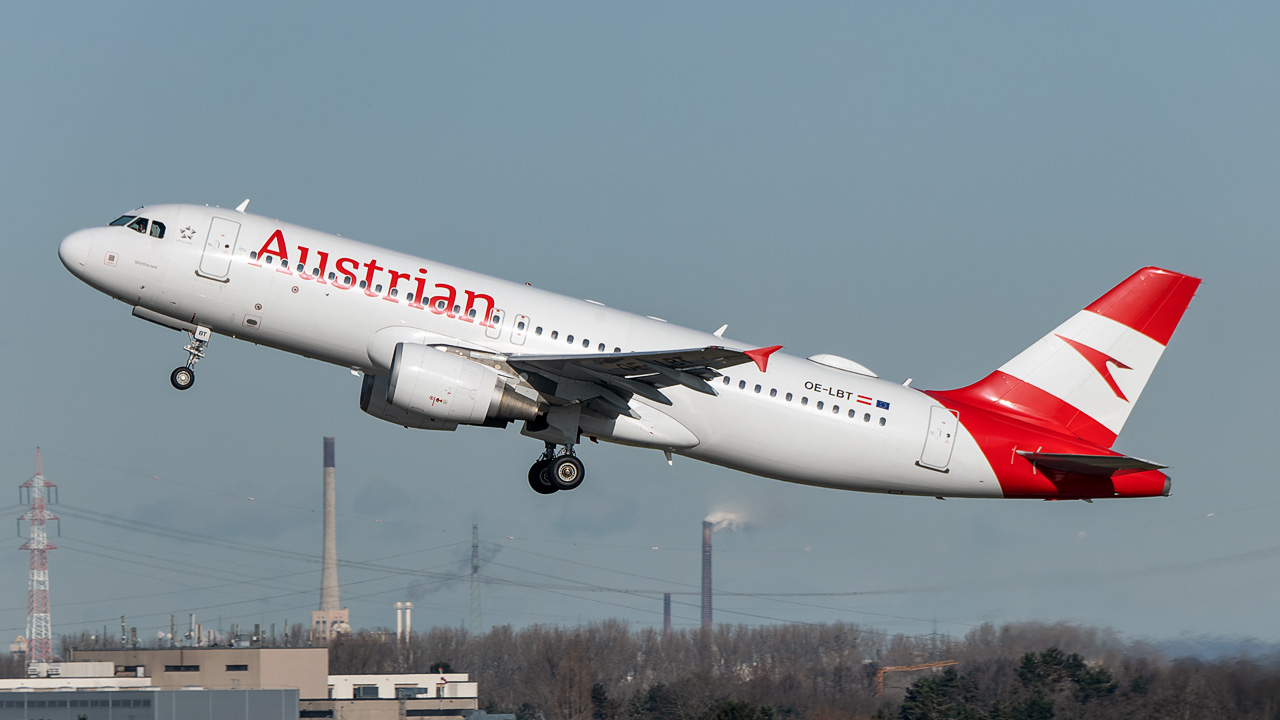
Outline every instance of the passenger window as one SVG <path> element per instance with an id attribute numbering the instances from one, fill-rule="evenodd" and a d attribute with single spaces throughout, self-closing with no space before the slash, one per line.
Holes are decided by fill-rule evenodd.
<path id="1" fill-rule="evenodd" d="M 566 338 L 567 343 L 573 344 L 574 336 L 570 334 Z"/>
<path id="2" fill-rule="evenodd" d="M 537 326 L 535 330 L 535 335 L 541 336 L 543 332 L 543 328 L 541 326 Z"/>
<path id="3" fill-rule="evenodd" d="M 446 301 L 442 299 L 437 301 L 436 305 L 436 309 L 442 311 L 446 310 Z"/>
<path id="4" fill-rule="evenodd" d="M 477 316 L 477 312 L 475 308 L 472 308 L 467 311 L 467 315 L 468 317 L 473 319 Z"/>
<path id="5" fill-rule="evenodd" d="M 621 351 L 620 347 L 615 347 L 613 350 L 614 353 L 620 353 Z"/>
<path id="6" fill-rule="evenodd" d="M 394 297 L 398 297 L 398 288 L 393 288 L 390 292 L 390 296 L 394 298 Z"/>
<path id="7" fill-rule="evenodd" d="M 330 282 L 334 281 L 336 278 L 336 276 L 334 272 L 329 272 L 327 277 Z"/>
<path id="8" fill-rule="evenodd" d="M 157 238 L 163 238 L 165 233 L 165 225 L 162 223 L 157 221 L 153 221 L 150 230 L 150 236 Z"/>
<path id="9" fill-rule="evenodd" d="M 453 307 L 453 311 L 454 315 L 460 315 L 461 313 L 461 306 L 459 305 L 454 305 Z"/>
<path id="10" fill-rule="evenodd" d="M 793 399 L 793 394 L 791 393 L 787 393 L 785 397 L 786 402 L 791 402 Z"/>
<path id="11" fill-rule="evenodd" d="M 851 418 L 856 418 L 856 410 L 851 408 L 848 412 L 848 417 Z"/>
<path id="12" fill-rule="evenodd" d="M 772 397 L 776 398 L 778 393 L 776 388 L 772 388 L 770 391 L 770 397 Z"/>
<path id="13" fill-rule="evenodd" d="M 136 216 L 124 215 L 111 222 L 108 226 L 123 226 L 134 220 Z"/>
<path id="14" fill-rule="evenodd" d="M 257 258 L 257 251 L 251 251 L 249 255 L 250 260 L 256 260 Z"/>
<path id="15" fill-rule="evenodd" d="M 727 386 L 728 385 L 730 384 L 731 380 L 732 379 L 728 376 L 724 376 L 723 379 L 723 384 Z"/>
<path id="16" fill-rule="evenodd" d="M 555 341 L 558 337 L 558 331 L 554 330 L 550 332 L 550 338 Z"/>
<path id="17" fill-rule="evenodd" d="M 517 329 L 523 331 L 526 327 L 526 323 L 523 321 L 519 321 L 517 324 Z"/>
<path id="18" fill-rule="evenodd" d="M 375 292 L 381 294 L 383 290 L 383 286 L 381 284 L 377 284 L 375 287 Z"/>
<path id="19" fill-rule="evenodd" d="M 807 406 L 808 402 L 808 400 L 807 395 L 806 397 L 802 397 L 801 401 L 801 405 L 803 406 Z"/>
<path id="20" fill-rule="evenodd" d="M 839 406 L 835 405 L 834 407 L 833 405 L 833 414 L 838 414 L 840 410 Z"/>
<path id="21" fill-rule="evenodd" d="M 822 410 L 824 406 L 824 405 L 823 401 L 818 401 L 816 406 L 818 410 Z"/>
<path id="22" fill-rule="evenodd" d="M 269 265 L 273 264 L 273 260 L 274 256 L 272 255 L 267 255 L 265 262 Z"/>
<path id="23" fill-rule="evenodd" d="M 762 388 L 762 386 L 758 384 L 757 383 L 754 387 L 754 392 L 758 394 L 759 393 L 761 392 Z"/>
<path id="24" fill-rule="evenodd" d="M 367 284 L 365 280 L 360 280 L 359 285 L 360 289 L 365 289 L 367 288 Z"/>
<path id="25" fill-rule="evenodd" d="M 886 425 L 886 418 L 882 416 L 879 420 L 879 424 L 882 428 Z"/>
<path id="26" fill-rule="evenodd" d="M 414 299 L 414 294 L 411 292 L 407 294 L 406 298 L 407 302 L 413 303 Z"/>
<path id="27" fill-rule="evenodd" d="M 739 389 L 745 389 L 746 385 L 745 380 L 740 380 L 738 385 Z"/>
<path id="28" fill-rule="evenodd" d="M 871 418 L 870 414 L 868 413 L 864 415 L 864 421 L 866 422 L 870 422 Z"/>
<path id="29" fill-rule="evenodd" d="M 146 218 L 138 217 L 126 226 L 140 233 L 146 234 L 148 222 Z"/>
<path id="30" fill-rule="evenodd" d="M 601 342 L 598 346 L 598 352 L 602 352 L 601 353 L 605 352 L 605 345 Z"/>

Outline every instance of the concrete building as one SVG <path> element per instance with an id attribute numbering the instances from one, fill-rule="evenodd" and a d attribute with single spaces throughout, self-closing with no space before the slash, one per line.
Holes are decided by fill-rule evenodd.
<path id="1" fill-rule="evenodd" d="M 463 720 L 478 708 L 478 684 L 470 681 L 467 674 L 451 673 L 445 674 L 341 675 L 329 675 L 330 694 L 327 700 L 301 700 L 300 717 L 311 718 L 334 718 L 338 720 L 387 720 L 411 717 L 427 717 Z"/>
<path id="2" fill-rule="evenodd" d="M 218 689 L 257 688 L 296 688 L 301 698 L 324 698 L 328 696 L 328 648 L 213 648 L 201 647 L 162 649 L 77 649 L 72 651 L 70 659 L 80 661 L 102 661 L 114 663 L 117 677 L 133 676 L 150 678 L 153 687 L 171 689 L 193 686 Z"/>

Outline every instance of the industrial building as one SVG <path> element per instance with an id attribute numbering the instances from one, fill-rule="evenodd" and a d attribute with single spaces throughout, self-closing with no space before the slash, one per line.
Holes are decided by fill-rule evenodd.
<path id="1" fill-rule="evenodd" d="M 302 698 L 323 698 L 328 696 L 328 648 L 278 648 L 188 647 L 164 649 L 90 649 L 72 650 L 70 660 L 111 663 L 117 677 L 149 677 L 153 688 L 176 689 L 191 686 L 234 689 L 242 688 L 286 687 L 297 688 Z"/>
<path id="2" fill-rule="evenodd" d="M 31 663 L 31 677 L 0 680 L 0 720 L 27 720 L 34 718 L 53 720 L 244 720 L 290 720 L 299 717 L 299 692 L 297 688 L 246 687 L 241 689 L 189 687 L 156 687 L 152 678 L 136 670 L 131 673 L 109 661 Z"/>
<path id="3" fill-rule="evenodd" d="M 75 720 L 83 715 L 87 720 L 133 718 L 140 720 L 194 719 L 271 720 L 278 718 L 332 718 L 352 720 L 397 720 L 408 717 L 426 717 L 462 720 L 478 709 L 478 685 L 464 673 L 357 675 L 328 675 L 328 648 L 177 648 L 165 649 L 73 650 L 74 662 L 33 665 L 32 671 L 46 676 L 0 681 L 0 720 L 34 717 Z"/>
<path id="4" fill-rule="evenodd" d="M 0 720 L 27 720 L 34 718 L 57 720 L 290 720 L 298 717 L 298 694 L 294 689 L 213 690 L 115 690 L 71 690 L 27 691 L 20 690 L 0 692 Z"/>

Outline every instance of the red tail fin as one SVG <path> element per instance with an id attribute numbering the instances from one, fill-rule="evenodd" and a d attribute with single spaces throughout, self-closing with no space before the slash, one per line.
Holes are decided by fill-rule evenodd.
<path id="1" fill-rule="evenodd" d="M 1076 436 L 1103 447 L 1112 446 L 1199 285 L 1200 279 L 1150 266 L 1141 269 L 987 377 L 971 386 L 936 394 L 975 407 L 987 407 L 1037 425 Z"/>

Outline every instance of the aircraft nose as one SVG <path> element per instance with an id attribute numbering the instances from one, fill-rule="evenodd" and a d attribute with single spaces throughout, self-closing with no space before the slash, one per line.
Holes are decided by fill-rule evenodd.
<path id="1" fill-rule="evenodd" d="M 76 274 L 80 273 L 86 265 L 92 242 L 91 230 L 85 229 L 74 232 L 67 236 L 60 244 L 58 253 L 61 261 L 67 269 Z"/>

